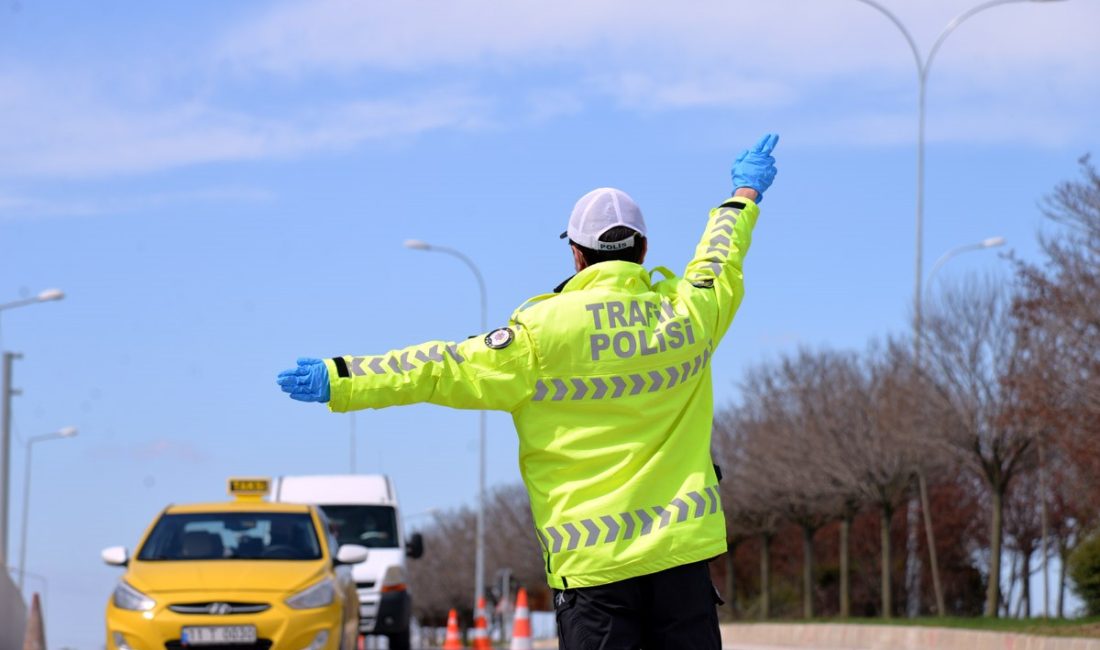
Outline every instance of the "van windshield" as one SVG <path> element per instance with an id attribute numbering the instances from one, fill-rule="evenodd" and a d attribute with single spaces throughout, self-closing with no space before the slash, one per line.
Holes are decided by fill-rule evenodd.
<path id="1" fill-rule="evenodd" d="M 278 513 L 236 513 L 165 514 L 158 521 L 138 555 L 138 560 L 149 561 L 221 560 L 232 559 L 257 560 L 317 560 L 323 556 L 310 514 Z"/>
<path id="2" fill-rule="evenodd" d="M 356 544 L 371 548 L 398 548 L 398 541 L 395 510 L 390 506 L 340 504 L 342 505 L 320 505 L 330 522 L 339 544 Z"/>

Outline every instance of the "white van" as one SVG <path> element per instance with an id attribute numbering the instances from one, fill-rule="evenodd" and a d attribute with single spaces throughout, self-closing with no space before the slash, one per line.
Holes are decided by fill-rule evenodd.
<path id="1" fill-rule="evenodd" d="M 360 633 L 388 636 L 390 650 L 408 650 L 411 601 L 406 578 L 406 558 L 419 558 L 424 550 L 420 534 L 414 534 L 406 541 L 396 492 L 392 481 L 386 475 L 318 475 L 314 476 L 288 476 L 276 478 L 272 487 L 272 500 L 278 502 L 313 504 L 320 506 L 331 523 L 340 544 L 356 544 L 370 548 L 367 561 L 352 568 L 360 602 Z"/>

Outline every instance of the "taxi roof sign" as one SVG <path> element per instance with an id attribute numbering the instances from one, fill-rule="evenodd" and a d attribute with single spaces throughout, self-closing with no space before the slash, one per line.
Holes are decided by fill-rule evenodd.
<path id="1" fill-rule="evenodd" d="M 239 499 L 246 500 L 259 500 L 266 496 L 270 493 L 270 480 L 267 478 L 230 478 L 228 482 L 228 490 L 229 494 Z"/>

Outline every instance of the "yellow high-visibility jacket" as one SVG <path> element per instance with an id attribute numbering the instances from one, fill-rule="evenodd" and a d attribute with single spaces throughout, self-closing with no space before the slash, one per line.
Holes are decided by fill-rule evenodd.
<path id="1" fill-rule="evenodd" d="M 577 273 L 556 293 L 536 296 L 515 310 L 507 327 L 459 343 L 435 341 L 374 356 L 347 356 L 326 360 L 331 382 L 330 410 L 340 412 L 424 401 L 458 408 L 503 410 L 512 413 L 519 438 L 519 464 L 530 498 L 537 534 L 543 547 L 548 583 L 558 589 L 605 584 L 715 557 L 726 551 L 725 527 L 710 450 L 713 404 L 710 359 L 743 298 L 743 262 L 759 212 L 756 204 L 736 196 L 712 210 L 702 238 L 682 279 L 659 267 L 652 274 L 637 264 L 615 261 L 596 264 Z"/>

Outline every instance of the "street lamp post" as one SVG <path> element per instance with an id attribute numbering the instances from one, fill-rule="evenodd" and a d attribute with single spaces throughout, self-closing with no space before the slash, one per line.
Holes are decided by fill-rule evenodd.
<path id="1" fill-rule="evenodd" d="M 6 567 L 8 563 L 8 543 L 10 491 L 11 421 L 11 398 L 20 392 L 12 387 L 12 367 L 15 360 L 22 358 L 21 354 L 10 352 L 2 352 L 2 368 L 3 384 L 0 388 L 0 567 Z M 39 303 L 60 300 L 66 296 L 60 289 L 47 289 L 34 297 L 6 303 L 0 304 L 0 313 L 7 310 Z"/>
<path id="2" fill-rule="evenodd" d="M 78 432 L 77 427 L 69 426 L 52 433 L 44 434 L 30 437 L 26 442 L 23 501 L 21 532 L 21 540 L 17 587 L 21 594 L 23 590 L 28 538 L 28 523 L 31 479 L 32 457 L 33 444 L 49 440 L 69 438 L 76 436 Z"/>
<path id="3" fill-rule="evenodd" d="M 938 563 L 931 518 L 930 505 L 927 488 L 927 483 L 923 471 L 918 469 L 917 474 L 919 495 L 922 507 L 924 528 L 925 530 L 938 616 L 946 616 L 944 597 L 938 569 Z M 936 274 L 946 262 L 963 253 L 998 247 L 1005 244 L 1005 239 L 999 236 L 988 238 L 978 242 L 953 248 L 945 253 L 936 261 L 928 275 L 924 291 L 930 291 Z"/>
<path id="4" fill-rule="evenodd" d="M 914 38 L 899 18 L 876 0 L 856 0 L 877 10 L 891 21 L 903 35 L 912 52 L 917 69 L 918 85 L 918 108 L 915 231 L 915 266 L 913 299 L 914 305 L 914 360 L 917 367 L 921 368 L 922 285 L 924 187 L 926 91 L 929 70 L 935 56 L 947 37 L 964 22 L 978 13 L 1000 5 L 1025 2 L 1038 3 L 1056 2 L 1062 0 L 991 0 L 981 3 L 958 15 L 947 24 L 933 43 L 927 58 L 923 58 Z M 909 614 L 913 615 L 914 603 L 919 604 L 911 595 L 916 592 L 909 580 L 919 580 L 919 575 L 914 572 L 915 564 L 911 553 L 907 565 L 907 590 L 910 595 L 908 606 Z M 937 606 L 942 609 L 942 594 L 937 594 Z M 938 568 L 933 566 L 933 573 Z"/>
<path id="5" fill-rule="evenodd" d="M 478 504 L 476 520 L 475 563 L 475 607 L 484 595 L 485 504 L 486 460 L 486 412 L 482 409 L 479 413 L 479 463 Z M 408 240 L 403 244 L 409 249 L 443 253 L 457 258 L 469 268 L 477 280 L 480 296 L 481 332 L 487 331 L 487 294 L 484 279 L 479 269 L 469 257 L 457 250 L 449 247 L 433 245 L 419 240 Z"/>

